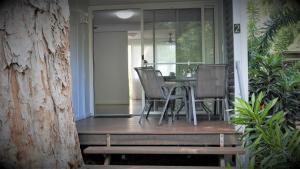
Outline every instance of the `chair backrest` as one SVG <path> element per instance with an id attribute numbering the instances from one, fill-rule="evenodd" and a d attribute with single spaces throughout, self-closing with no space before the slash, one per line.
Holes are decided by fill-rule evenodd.
<path id="1" fill-rule="evenodd" d="M 162 84 L 161 79 L 158 78 L 157 71 L 152 68 L 146 67 L 137 67 L 139 68 L 134 68 L 138 75 L 140 79 L 142 85 L 145 92 L 145 96 L 150 99 L 160 99 L 165 97 L 162 88 Z"/>
<path id="2" fill-rule="evenodd" d="M 197 70 L 196 77 L 197 79 L 195 93 L 197 98 L 223 98 L 226 96 L 227 86 L 227 65 L 223 64 L 205 64 L 201 65 L 198 65 Z"/>
<path id="3" fill-rule="evenodd" d="M 155 70 L 157 77 L 158 81 L 162 87 L 165 83 L 165 81 L 163 76 L 160 70 Z"/>

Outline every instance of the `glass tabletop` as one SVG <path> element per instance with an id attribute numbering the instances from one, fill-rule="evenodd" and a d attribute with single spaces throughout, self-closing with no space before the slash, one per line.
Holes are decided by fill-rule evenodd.
<path id="1" fill-rule="evenodd" d="M 168 76 L 164 76 L 165 81 L 170 82 L 185 82 L 196 81 L 197 80 L 196 77 L 181 77 L 171 76 L 173 77 Z"/>

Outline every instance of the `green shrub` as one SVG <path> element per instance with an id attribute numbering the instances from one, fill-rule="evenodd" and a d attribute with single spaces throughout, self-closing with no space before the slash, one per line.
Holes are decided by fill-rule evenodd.
<path id="1" fill-rule="evenodd" d="M 269 111 L 275 107 L 277 103 L 278 99 L 274 99 L 267 102 L 263 102 L 265 95 L 261 92 L 257 97 L 253 94 L 249 103 L 241 99 L 237 98 L 235 102 L 235 110 L 236 114 L 232 118 L 231 122 L 237 125 L 241 125 L 245 126 L 245 131 L 242 137 L 243 142 L 243 146 L 248 150 L 250 157 L 250 164 L 252 164 L 256 167 L 253 168 L 272 169 L 292 169 L 297 168 L 300 164 L 300 131 L 296 129 L 289 127 L 285 122 L 285 113 L 282 111 L 273 112 L 273 114 L 269 116 Z"/>
<path id="2" fill-rule="evenodd" d="M 283 56 L 279 55 L 273 55 L 269 56 L 265 55 L 259 55 L 250 60 L 249 69 L 249 80 L 250 94 L 254 93 L 265 92 L 266 96 L 263 101 L 265 103 L 270 101 L 278 97 L 278 104 L 270 111 L 270 115 L 279 110 L 283 110 L 287 113 L 287 117 L 289 124 L 293 125 L 296 117 L 296 115 L 300 113 L 300 76 L 299 69 L 297 69 L 297 64 L 286 66 L 283 61 Z"/>

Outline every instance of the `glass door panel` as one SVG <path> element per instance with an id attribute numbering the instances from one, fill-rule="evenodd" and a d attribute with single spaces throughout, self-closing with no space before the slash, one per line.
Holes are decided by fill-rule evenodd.
<path id="1" fill-rule="evenodd" d="M 143 43 L 144 47 L 143 51 L 144 55 L 144 62 L 145 62 L 151 65 L 155 62 L 154 59 L 154 53 L 153 55 L 154 49 L 154 39 L 153 41 L 154 33 L 154 11 L 150 10 L 146 10 L 143 15 L 144 17 L 144 23 L 143 28 L 144 26 L 143 35 Z"/>
<path id="2" fill-rule="evenodd" d="M 214 8 L 190 8 L 188 9 L 176 9 L 144 10 L 144 57 L 148 64 L 161 71 L 164 76 L 169 75 L 173 72 L 178 76 L 184 76 L 187 72 L 195 70 L 198 64 L 215 64 L 215 31 Z"/>
<path id="3" fill-rule="evenodd" d="M 187 71 L 191 71 L 195 69 L 197 64 L 199 64 L 203 63 L 202 48 L 202 40 L 201 13 L 201 9 L 179 9 L 181 10 L 177 10 L 178 20 L 177 38 L 176 40 L 177 48 L 176 52 L 177 56 L 176 57 L 178 62 L 184 64 L 181 64 L 177 65 L 176 71 L 178 75 L 185 75 Z"/>
<path id="4" fill-rule="evenodd" d="M 170 74 L 170 72 L 176 72 L 176 18 L 176 10 L 157 10 L 154 12 L 155 26 L 155 68 L 161 71 L 164 76 L 166 76 Z"/>
<path id="5" fill-rule="evenodd" d="M 205 8 L 204 11 L 204 43 L 205 47 L 204 49 L 205 63 L 210 64 L 214 64 L 215 62 L 215 36 L 214 13 L 214 9 L 212 8 Z"/>

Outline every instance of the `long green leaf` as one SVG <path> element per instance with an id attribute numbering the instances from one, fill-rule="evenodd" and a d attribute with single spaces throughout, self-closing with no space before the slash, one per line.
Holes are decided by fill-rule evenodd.
<path id="1" fill-rule="evenodd" d="M 264 93 L 262 92 L 260 92 L 255 102 L 253 112 L 258 112 L 260 108 L 262 100 L 264 96 Z"/>
<path id="2" fill-rule="evenodd" d="M 272 100 L 266 105 L 266 106 L 262 112 L 261 114 L 261 118 L 264 119 L 268 114 L 271 108 L 273 108 L 275 104 L 276 104 L 278 99 L 277 98 Z"/>

